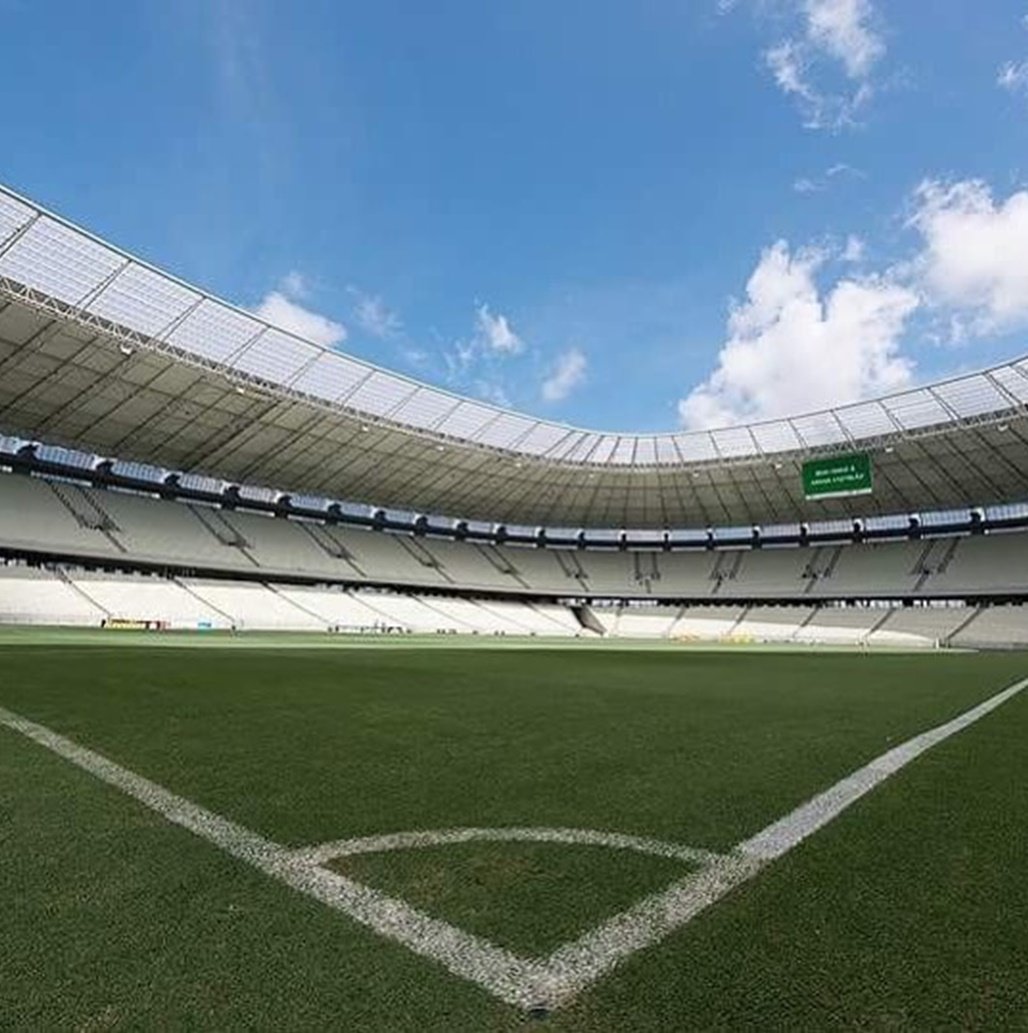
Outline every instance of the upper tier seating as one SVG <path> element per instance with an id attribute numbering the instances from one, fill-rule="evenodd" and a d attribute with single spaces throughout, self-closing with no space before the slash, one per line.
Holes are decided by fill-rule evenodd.
<path id="1" fill-rule="evenodd" d="M 974 597 L 983 593 L 1028 594 L 1028 533 L 1015 533 L 798 548 L 774 547 L 704 551 L 589 550 L 489 544 L 387 533 L 305 519 L 289 519 L 0 472 L 0 548 L 114 564 L 151 564 L 194 574 L 210 571 L 259 575 L 262 580 L 297 578 L 355 586 L 367 583 L 413 589 L 464 590 L 569 598 L 641 598 L 720 602 L 790 601 L 806 605 L 827 599 Z M 496 630 L 488 612 L 446 605 L 417 609 L 417 624 L 445 630 Z M 777 634 L 774 629 L 754 629 L 751 615 L 748 635 Z M 692 634 L 687 621 L 676 620 L 678 634 Z M 894 618 L 889 626 L 878 630 L 906 634 Z M 523 615 L 530 630 L 549 626 Z M 724 610 L 714 620 L 725 623 Z"/>

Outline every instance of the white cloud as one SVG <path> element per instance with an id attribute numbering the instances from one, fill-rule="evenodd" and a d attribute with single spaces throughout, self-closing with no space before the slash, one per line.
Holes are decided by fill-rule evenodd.
<path id="1" fill-rule="evenodd" d="M 861 179 L 866 178 L 862 171 L 845 163 L 836 163 L 827 168 L 822 175 L 798 177 L 793 183 L 793 191 L 802 194 L 808 194 L 822 192 L 826 190 L 831 186 L 833 181 L 843 177 Z"/>
<path id="2" fill-rule="evenodd" d="M 570 348 L 559 356 L 549 374 L 542 383 L 541 392 L 543 399 L 548 402 L 562 401 L 584 380 L 588 364 L 586 355 L 579 348 Z"/>
<path id="3" fill-rule="evenodd" d="M 829 256 L 822 250 L 804 249 L 793 254 L 783 240 L 764 252 L 747 285 L 745 301 L 732 309 L 728 323 L 728 338 L 719 355 L 718 367 L 709 378 L 678 403 L 683 425 L 698 429 L 803 412 L 902 388 L 911 382 L 914 364 L 899 353 L 899 339 L 907 319 L 918 306 L 918 296 L 910 289 L 883 277 L 843 278 L 822 296 L 813 276 Z"/>
<path id="4" fill-rule="evenodd" d="M 856 263 L 862 261 L 865 255 L 866 249 L 865 242 L 858 236 L 852 234 L 847 237 L 845 245 L 840 254 L 840 259 L 845 262 Z"/>
<path id="5" fill-rule="evenodd" d="M 524 348 L 524 342 L 512 328 L 506 316 L 499 314 L 493 315 L 486 304 L 481 304 L 476 312 L 476 336 L 481 345 L 489 351 L 503 355 L 512 355 L 520 353 Z"/>
<path id="6" fill-rule="evenodd" d="M 292 270 L 285 275 L 280 282 L 280 288 L 285 295 L 296 300 L 302 300 L 310 297 L 310 291 L 306 277 L 300 271 Z"/>
<path id="7" fill-rule="evenodd" d="M 357 300 L 354 314 L 360 326 L 369 334 L 380 339 L 387 339 L 400 333 L 403 327 L 399 316 L 387 307 L 381 296 L 365 294 L 352 288 Z"/>
<path id="8" fill-rule="evenodd" d="M 1016 62 L 1007 62 L 1000 68 L 997 78 L 997 85 L 1016 93 L 1028 93 L 1028 61 Z"/>
<path id="9" fill-rule="evenodd" d="M 343 325 L 308 309 L 287 297 L 281 290 L 275 290 L 268 293 L 252 311 L 260 318 L 271 324 L 306 340 L 328 347 L 337 346 L 346 340 L 347 332 Z"/>
<path id="10" fill-rule="evenodd" d="M 800 33 L 765 50 L 764 59 L 780 90 L 798 101 L 806 127 L 835 130 L 854 123 L 859 113 L 871 99 L 873 91 L 870 77 L 874 66 L 885 53 L 884 41 L 874 28 L 875 13 L 870 0 L 797 0 L 795 6 L 802 23 Z M 843 84 L 825 86 L 824 81 L 841 75 Z"/>
<path id="11" fill-rule="evenodd" d="M 811 43 L 842 63 L 848 76 L 853 79 L 866 77 L 875 63 L 885 53 L 884 43 L 871 27 L 872 9 L 869 0 L 805 0 L 804 8 L 807 19 L 807 36 Z"/>
<path id="12" fill-rule="evenodd" d="M 1008 61 L 1001 66 L 997 75 L 997 85 L 1013 93 L 1018 93 L 1028 95 L 1028 60 L 1023 60 L 1019 62 Z M 1021 20 L 1022 27 L 1028 30 L 1028 15 L 1024 15 Z"/>
<path id="13" fill-rule="evenodd" d="M 977 334 L 1006 330 L 1028 323 L 1028 189 L 1013 193 L 1004 201 L 996 202 L 987 184 L 977 179 L 946 184 L 929 179 L 915 193 L 916 209 L 910 221 L 923 237 L 924 248 L 912 266 L 933 303 L 969 312 L 972 329 Z"/>
<path id="14" fill-rule="evenodd" d="M 511 402 L 508 394 L 504 386 L 498 382 L 481 379 L 474 383 L 474 393 L 482 399 L 500 408 L 511 408 Z"/>

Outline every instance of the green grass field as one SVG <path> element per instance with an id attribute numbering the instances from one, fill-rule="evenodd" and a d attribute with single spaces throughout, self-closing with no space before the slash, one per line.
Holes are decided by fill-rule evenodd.
<path id="1" fill-rule="evenodd" d="M 1028 694 L 1022 694 L 920 757 L 788 853 L 655 945 L 639 950 L 557 1010 L 532 1015 L 227 853 L 10 728 L 0 726 L 1 1028 L 93 1031 L 143 1028 L 408 1030 L 989 1029 L 1028 1027 L 1028 869 Z M 0 707 L 41 724 L 274 843 L 297 847 L 405 831 L 520 827 L 599 830 L 723 853 L 903 740 L 950 719 L 1028 674 L 1026 654 L 925 654 L 507 646 L 290 639 L 11 631 L 0 637 Z M 690 860 L 581 843 L 476 841 L 338 856 L 325 866 L 522 956 L 542 955 L 694 870 Z"/>

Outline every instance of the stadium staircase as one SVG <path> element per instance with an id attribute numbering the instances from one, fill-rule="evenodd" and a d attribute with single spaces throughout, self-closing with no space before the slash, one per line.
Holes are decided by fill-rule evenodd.
<path id="1" fill-rule="evenodd" d="M 108 609 L 95 599 L 85 590 L 81 586 L 71 579 L 65 570 L 60 567 L 56 567 L 54 571 L 57 577 L 77 595 L 109 619 L 114 615 Z"/>
<path id="2" fill-rule="evenodd" d="M 726 581 L 735 581 L 743 561 L 744 555 L 742 550 L 720 551 L 709 576 L 714 583 L 710 595 L 719 595 Z"/>
<path id="3" fill-rule="evenodd" d="M 59 481 L 47 481 L 48 485 L 59 502 L 72 516 L 81 528 L 98 532 L 119 552 L 126 553 L 126 548 L 113 534 L 120 529 L 109 515 L 83 487 Z"/>
<path id="4" fill-rule="evenodd" d="M 917 578 L 913 590 L 916 593 L 921 591 L 932 577 L 944 575 L 954 558 L 960 543 L 961 538 L 931 539 L 920 555 L 911 574 Z"/>
<path id="5" fill-rule="evenodd" d="M 565 549 L 555 549 L 550 552 L 564 573 L 566 577 L 576 579 L 584 588 L 588 583 L 588 574 L 575 553 Z"/>
<path id="6" fill-rule="evenodd" d="M 744 606 L 738 616 L 732 624 L 724 633 L 721 637 L 726 640 L 730 639 L 735 634 L 737 630 L 751 610 L 751 606 Z"/>
<path id="7" fill-rule="evenodd" d="M 517 568 L 493 546 L 479 543 L 472 543 L 473 547 L 500 573 L 515 580 L 523 587 L 530 588 L 529 583 L 522 578 Z"/>
<path id="8" fill-rule="evenodd" d="M 818 609 L 816 608 L 811 608 L 809 612 L 799 624 L 790 637 L 793 641 L 797 639 L 801 631 L 813 621 L 818 614 Z"/>
<path id="9" fill-rule="evenodd" d="M 583 630 L 591 632 L 601 637 L 606 636 L 606 630 L 589 606 L 585 604 L 570 607 L 573 615 L 576 619 Z"/>
<path id="10" fill-rule="evenodd" d="M 954 629 L 940 641 L 941 645 L 947 646 L 951 645 L 956 638 L 964 633 L 969 627 L 980 615 L 984 611 L 985 607 L 980 606 L 970 607 L 970 612 L 966 618 Z"/>
<path id="11" fill-rule="evenodd" d="M 641 585 L 648 594 L 653 592 L 653 582 L 661 580 L 657 554 L 653 552 L 633 552 L 633 579 L 635 583 Z"/>
<path id="12" fill-rule="evenodd" d="M 313 541 L 321 551 L 331 558 L 342 560 L 346 563 L 362 578 L 366 577 L 365 571 L 358 565 L 353 555 L 334 533 L 331 527 L 302 520 L 296 523 Z"/>
<path id="13" fill-rule="evenodd" d="M 863 642 L 868 642 L 874 634 L 880 630 L 893 615 L 896 610 L 889 608 L 884 608 L 882 617 L 875 621 L 862 637 Z"/>
<path id="14" fill-rule="evenodd" d="M 183 580 L 177 577 L 172 577 L 171 580 L 177 585 L 200 603 L 202 607 L 206 607 L 225 618 L 230 628 L 236 628 L 238 621 L 234 616 L 218 606 L 195 591 Z"/>
<path id="15" fill-rule="evenodd" d="M 807 581 L 803 594 L 813 594 L 820 581 L 831 578 L 843 552 L 843 545 L 829 548 L 823 547 L 815 547 L 813 555 L 800 576 Z"/>
<path id="16" fill-rule="evenodd" d="M 187 504 L 187 508 L 192 512 L 202 526 L 223 545 L 234 549 L 255 567 L 260 567 L 259 563 L 250 552 L 250 543 L 231 523 L 221 511 L 210 507 Z"/>
<path id="17" fill-rule="evenodd" d="M 328 623 L 322 615 L 304 605 L 295 599 L 284 594 L 281 588 L 271 583 L 265 583 L 266 587 L 273 592 L 286 604 L 302 612 L 306 615 L 315 619 L 327 627 Z"/>
<path id="18" fill-rule="evenodd" d="M 416 539 L 406 535 L 399 534 L 393 536 L 400 546 L 423 567 L 437 572 L 443 579 L 452 584 L 454 580 L 447 572 L 438 558 L 431 553 L 425 545 Z"/>

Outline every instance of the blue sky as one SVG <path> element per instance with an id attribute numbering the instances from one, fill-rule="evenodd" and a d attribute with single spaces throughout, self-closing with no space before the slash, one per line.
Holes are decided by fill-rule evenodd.
<path id="1" fill-rule="evenodd" d="M 875 0 L 523 0 L 509 4 L 236 0 L 81 4 L 1 0 L 7 94 L 0 179 L 28 196 L 170 271 L 300 332 L 408 374 L 561 421 L 621 431 L 707 426 L 843 402 L 1020 355 L 1028 311 L 1028 5 L 1013 0 L 906 2 Z"/>

